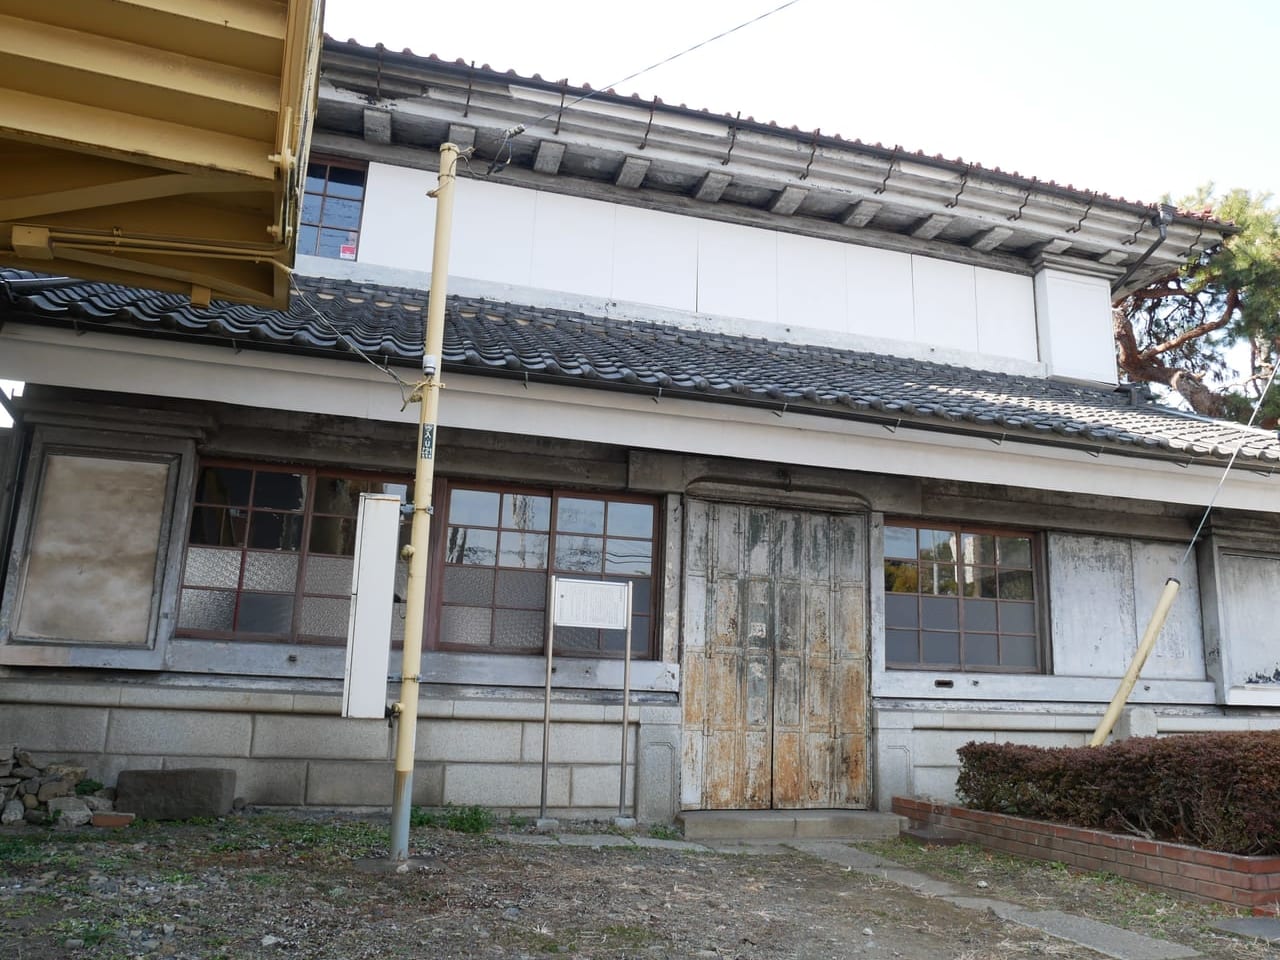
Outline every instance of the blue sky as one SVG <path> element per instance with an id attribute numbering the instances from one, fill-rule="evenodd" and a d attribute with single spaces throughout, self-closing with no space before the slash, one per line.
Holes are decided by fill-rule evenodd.
<path id="1" fill-rule="evenodd" d="M 620 87 L 618 91 L 767 120 L 946 155 L 1142 201 L 1186 194 L 1205 181 L 1280 194 L 1280 127 L 1275 120 L 1280 77 L 1280 4 L 1265 0 L 1222 0 L 1212 5 L 1175 0 L 1079 0 L 1069 4 L 1020 0 L 897 0 L 876 3 L 802 0 L 773 16 Z M 327 0 L 326 30 L 336 37 L 465 60 L 600 87 L 780 4 L 783 0 L 649 0 L 641 4 L 605 4 L 595 0 L 557 0 L 444 4 L 389 0 Z"/>

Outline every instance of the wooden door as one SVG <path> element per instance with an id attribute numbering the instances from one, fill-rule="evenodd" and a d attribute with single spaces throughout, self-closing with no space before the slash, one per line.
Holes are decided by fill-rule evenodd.
<path id="1" fill-rule="evenodd" d="M 779 510 L 774 508 L 688 501 L 686 520 L 685 644 L 682 689 L 684 724 L 682 759 L 682 806 L 711 809 L 864 807 L 867 801 L 866 646 L 866 523 L 864 517 Z"/>

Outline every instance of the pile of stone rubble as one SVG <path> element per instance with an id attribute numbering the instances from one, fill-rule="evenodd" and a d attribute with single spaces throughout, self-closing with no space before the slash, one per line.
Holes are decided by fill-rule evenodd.
<path id="1" fill-rule="evenodd" d="M 0 744 L 0 825 L 28 824 L 37 826 L 78 827 L 89 825 L 105 827 L 123 826 L 132 821 L 134 815 L 114 812 L 115 791 L 87 778 L 87 768 L 66 763 L 44 761 L 27 751 Z"/>

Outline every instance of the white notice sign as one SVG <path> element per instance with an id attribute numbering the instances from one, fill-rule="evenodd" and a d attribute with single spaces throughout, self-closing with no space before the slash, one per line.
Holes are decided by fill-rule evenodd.
<path id="1" fill-rule="evenodd" d="M 612 630 L 626 629 L 629 623 L 628 584 L 557 578 L 555 582 L 553 621 L 556 626 L 582 627 Z"/>

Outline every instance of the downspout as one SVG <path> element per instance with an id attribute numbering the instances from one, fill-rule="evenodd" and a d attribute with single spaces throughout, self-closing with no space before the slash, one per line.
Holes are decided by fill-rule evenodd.
<path id="1" fill-rule="evenodd" d="M 1144 253 L 1139 256 L 1122 277 L 1111 285 L 1111 291 L 1113 298 L 1153 254 L 1167 239 L 1169 225 L 1173 222 L 1176 212 L 1176 208 L 1169 204 L 1160 204 L 1158 211 L 1152 216 L 1152 223 L 1158 228 L 1159 236 Z"/>

